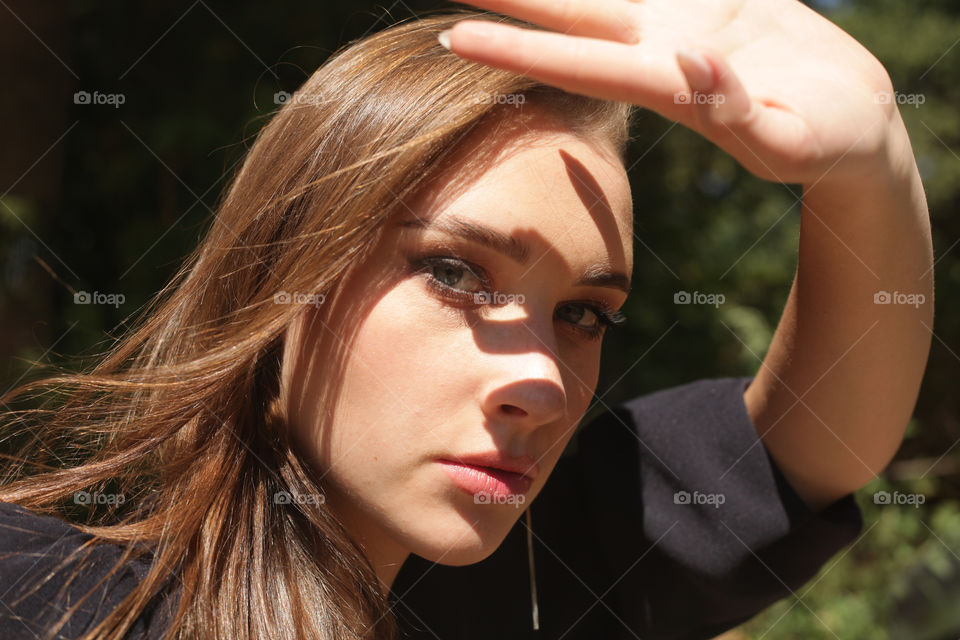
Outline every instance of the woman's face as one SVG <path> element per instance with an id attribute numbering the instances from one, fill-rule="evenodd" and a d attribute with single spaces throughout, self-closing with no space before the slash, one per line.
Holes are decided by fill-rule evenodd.
<path id="1" fill-rule="evenodd" d="M 473 134 L 453 165 L 403 208 L 387 229 L 372 259 L 358 269 L 344 285 L 344 298 L 305 316 L 288 338 L 284 362 L 285 403 L 291 427 L 321 473 L 327 503 L 361 544 L 388 586 L 409 552 L 445 565 L 464 565 L 480 561 L 493 552 L 543 486 L 587 408 L 597 381 L 604 315 L 622 307 L 632 267 L 632 201 L 625 169 L 610 150 L 569 134 L 545 112 L 534 110 L 522 137 L 486 126 Z M 515 456 L 527 476 L 487 474 L 454 464 L 486 451 Z M 334 404 L 324 412 L 314 401 L 330 381 L 330 354 L 339 347 L 346 349 Z M 496 161 L 464 174 L 464 162 L 481 150 L 498 152 Z"/>

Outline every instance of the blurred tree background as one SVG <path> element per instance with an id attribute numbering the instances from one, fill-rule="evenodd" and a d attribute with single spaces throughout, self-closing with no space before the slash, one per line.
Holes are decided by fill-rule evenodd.
<path id="1" fill-rule="evenodd" d="M 254 135 L 278 107 L 277 92 L 292 92 L 332 53 L 348 41 L 414 15 L 460 6 L 436 1 L 288 1 L 270 4 L 220 0 L 120 2 L 116 0 L 7 1 L 0 10 L 0 55 L 5 93 L 2 103 L 3 143 L 0 147 L 0 377 L 4 390 L 32 376 L 28 360 L 86 365 L 83 356 L 103 347 L 165 283 L 208 226 L 219 196 Z M 857 494 L 865 516 L 864 535 L 825 566 L 807 586 L 725 637 L 741 639 L 836 638 L 943 640 L 960 636 L 960 425 L 955 381 L 960 369 L 960 118 L 960 4 L 953 0 L 834 0 L 811 5 L 856 37 L 883 62 L 893 78 L 927 191 L 934 230 L 937 290 L 933 347 L 916 414 L 900 453 L 882 477 Z M 637 115 L 629 161 L 636 215 L 634 292 L 626 307 L 630 328 L 608 335 L 598 395 L 607 406 L 649 391 L 705 377 L 754 374 L 785 303 L 795 269 L 800 216 L 798 188 L 757 180 L 702 138 L 647 111 Z M 674 304 L 679 291 L 724 294 L 720 306 Z M 879 490 L 923 495 L 923 505 L 874 504 Z M 75 293 L 123 295 L 111 304 L 75 304 Z"/>

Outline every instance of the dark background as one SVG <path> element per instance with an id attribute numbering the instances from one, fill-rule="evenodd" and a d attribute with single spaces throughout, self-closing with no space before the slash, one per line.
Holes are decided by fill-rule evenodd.
<path id="1" fill-rule="evenodd" d="M 80 366 L 91 361 L 78 356 L 105 349 L 127 320 L 160 289 L 205 231 L 228 177 L 255 134 L 277 108 L 275 93 L 294 90 L 335 50 L 355 38 L 416 15 L 461 6 L 443 2 L 237 1 L 158 2 L 0 0 L 0 63 L 2 70 L 0 169 L 0 379 L 2 391 L 37 374 L 26 359 Z M 928 193 L 936 253 L 936 318 L 932 352 L 916 414 L 899 455 L 884 476 L 858 493 L 867 520 L 864 535 L 794 598 L 783 601 L 729 638 L 956 638 L 960 633 L 960 507 L 960 427 L 956 379 L 960 370 L 960 216 L 960 3 L 953 1 L 836 0 L 813 5 L 863 43 L 886 65 L 900 94 L 923 97 L 901 106 Z M 787 295 L 795 268 L 800 213 L 797 188 L 759 181 L 698 136 L 649 112 L 637 115 L 629 161 L 636 215 L 634 292 L 625 309 L 630 325 L 607 336 L 596 410 L 641 393 L 705 377 L 753 374 L 759 366 Z M 718 307 L 673 304 L 677 291 L 722 293 L 727 300 Z M 908 492 L 924 496 L 922 506 L 873 504 L 879 490 Z M 123 304 L 74 304 L 77 292 L 123 295 Z M 120 96 L 121 105 L 93 104 L 94 94 Z M 91 94 L 91 104 L 74 99 L 77 91 Z"/>

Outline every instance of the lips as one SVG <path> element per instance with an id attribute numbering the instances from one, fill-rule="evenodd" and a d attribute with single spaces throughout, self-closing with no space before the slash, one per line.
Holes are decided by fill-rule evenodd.
<path id="1" fill-rule="evenodd" d="M 468 466 L 486 468 L 487 470 L 507 472 L 518 475 L 524 476 L 531 480 L 535 480 L 540 471 L 535 459 L 530 456 L 511 456 L 498 451 L 484 452 L 451 456 L 441 459 L 449 462 Z"/>
<path id="2" fill-rule="evenodd" d="M 440 459 L 438 461 L 451 479 L 461 490 L 472 495 L 476 503 L 499 503 L 513 496 L 522 496 L 530 490 L 533 480 L 527 475 L 486 466 L 473 465 L 455 461 Z"/>

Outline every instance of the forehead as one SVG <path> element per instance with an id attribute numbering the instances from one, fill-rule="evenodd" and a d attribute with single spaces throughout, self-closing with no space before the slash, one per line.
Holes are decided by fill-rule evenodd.
<path id="1" fill-rule="evenodd" d="M 632 268 L 633 211 L 629 182 L 624 167 L 613 151 L 599 141 L 587 140 L 575 134 L 547 112 L 528 107 L 523 118 L 507 116 L 483 123 L 457 148 L 444 167 L 415 198 L 403 219 L 418 218 L 424 220 L 454 218 L 483 224 L 515 237 L 528 235 L 538 254 L 557 251 L 566 262 L 603 262 L 628 273 Z"/>

